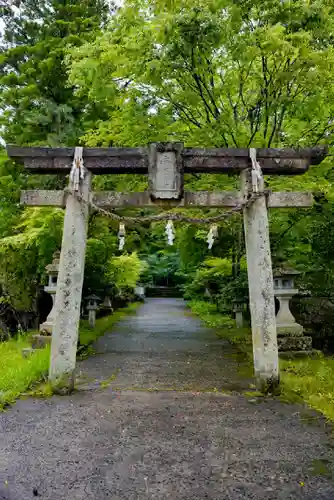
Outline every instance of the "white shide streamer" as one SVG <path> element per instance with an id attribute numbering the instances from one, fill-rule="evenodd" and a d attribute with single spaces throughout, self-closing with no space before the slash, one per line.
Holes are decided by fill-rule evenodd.
<path id="1" fill-rule="evenodd" d="M 121 252 L 124 248 L 125 244 L 125 236 L 126 232 L 125 229 L 125 225 L 124 223 L 120 223 L 119 228 L 118 236 L 119 240 L 119 249 Z"/>
<path id="2" fill-rule="evenodd" d="M 208 235 L 207 240 L 208 244 L 208 248 L 211 250 L 213 246 L 215 239 L 218 235 L 218 226 L 214 224 L 215 225 L 211 225 Z"/>
<path id="3" fill-rule="evenodd" d="M 166 225 L 165 234 L 166 232 L 167 237 L 168 245 L 173 245 L 174 240 L 175 236 L 174 227 L 172 220 L 169 220 Z"/>

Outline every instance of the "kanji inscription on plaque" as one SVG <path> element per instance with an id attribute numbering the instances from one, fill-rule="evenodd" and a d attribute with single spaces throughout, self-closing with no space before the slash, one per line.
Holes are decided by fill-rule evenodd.
<path id="1" fill-rule="evenodd" d="M 156 185 L 156 189 L 160 194 L 157 193 L 157 197 L 164 197 L 166 194 L 168 198 L 175 192 L 176 186 L 176 160 L 174 152 L 165 152 L 157 154 L 157 168 Z"/>
<path id="2" fill-rule="evenodd" d="M 182 183 L 183 179 L 182 172 L 182 161 L 179 150 L 175 149 L 158 147 L 152 145 L 150 151 L 150 165 L 149 170 L 150 184 L 150 188 L 152 199 L 158 199 L 167 200 L 180 199 L 182 195 Z"/>

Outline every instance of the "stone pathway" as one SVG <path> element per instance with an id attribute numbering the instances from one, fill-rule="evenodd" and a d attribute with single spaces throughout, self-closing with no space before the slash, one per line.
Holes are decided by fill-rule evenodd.
<path id="1" fill-rule="evenodd" d="M 104 499 L 145 500 L 243 499 L 266 500 L 286 499 L 329 500 L 334 498 L 334 484 L 331 474 L 333 459 L 333 447 L 331 439 L 321 420 L 311 425 L 305 417 L 309 414 L 301 407 L 268 400 L 260 402 L 242 395 L 242 391 L 249 389 L 249 380 L 242 376 L 243 363 L 238 354 L 227 344 L 218 340 L 213 331 L 204 327 L 199 320 L 190 316 L 180 299 L 150 299 L 134 315 L 123 320 L 114 328 L 114 332 L 100 339 L 97 345 L 99 354 L 80 364 L 80 390 L 70 397 L 55 397 L 44 400 L 21 400 L 11 409 L 0 415 L 0 499 L 28 500 L 35 497 L 51 500 L 100 500 Z M 226 389 L 226 395 L 212 391 Z"/>
<path id="2" fill-rule="evenodd" d="M 99 355 L 88 359 L 81 366 L 82 388 L 86 387 L 90 389 L 113 376 L 117 375 L 112 387 L 120 389 L 143 389 L 208 391 L 220 390 L 239 391 L 248 388 L 251 381 L 244 378 L 240 373 L 244 357 L 225 341 L 219 340 L 213 329 L 207 328 L 187 310 L 182 299 L 164 299 L 150 299 L 138 310 L 136 315 L 127 317 L 120 322 L 110 335 L 106 335 L 98 341 L 95 347 Z"/>

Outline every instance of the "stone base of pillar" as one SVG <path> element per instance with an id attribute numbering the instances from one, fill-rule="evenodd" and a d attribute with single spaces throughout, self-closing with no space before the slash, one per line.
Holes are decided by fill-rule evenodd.
<path id="1" fill-rule="evenodd" d="M 37 335 L 33 335 L 32 338 L 31 344 L 33 349 L 40 349 L 45 347 L 46 346 L 51 344 L 52 337 L 50 336 L 52 335 L 41 335 L 35 334 Z"/>
<path id="2" fill-rule="evenodd" d="M 315 349 L 312 349 L 307 351 L 306 350 L 300 351 L 280 351 L 279 354 L 279 359 L 290 360 L 308 358 L 314 359 L 318 359 L 322 357 L 323 357 L 323 352 Z"/>
<path id="3" fill-rule="evenodd" d="M 256 375 L 256 389 L 263 394 L 270 395 L 279 395 L 280 393 L 280 380 L 279 376 L 273 376 L 269 378 L 265 372 L 262 376 L 261 374 Z"/>
<path id="4" fill-rule="evenodd" d="M 303 326 L 297 323 L 293 323 L 295 324 L 288 324 L 290 325 L 284 324 L 277 324 L 276 327 L 277 335 L 283 337 L 302 337 L 303 335 Z"/>
<path id="5" fill-rule="evenodd" d="M 304 352 L 306 353 L 312 351 L 312 337 L 304 335 L 303 326 L 297 323 L 291 324 L 277 324 L 277 336 L 278 348 L 279 352 Z"/>
<path id="6" fill-rule="evenodd" d="M 63 396 L 65 395 L 69 395 L 74 391 L 75 385 L 75 375 L 74 371 L 70 373 L 65 373 L 61 376 L 56 378 L 54 378 L 50 381 L 53 393 L 59 395 Z"/>
<path id="7" fill-rule="evenodd" d="M 279 351 L 308 351 L 312 349 L 312 337 L 306 336 L 278 336 L 278 347 Z"/>

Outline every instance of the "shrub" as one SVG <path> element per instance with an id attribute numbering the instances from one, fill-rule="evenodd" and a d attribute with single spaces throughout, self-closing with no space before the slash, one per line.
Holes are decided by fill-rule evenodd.
<path id="1" fill-rule="evenodd" d="M 118 296 L 124 296 L 131 295 L 141 275 L 145 268 L 145 264 L 141 261 L 136 253 L 132 253 L 131 255 L 124 255 L 113 257 L 108 261 L 107 266 L 106 276 L 109 282 L 111 282 L 115 288 Z"/>

